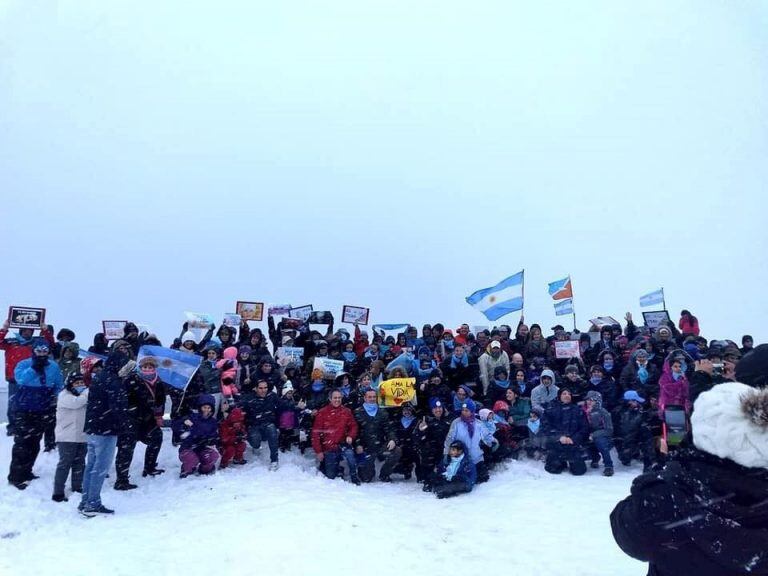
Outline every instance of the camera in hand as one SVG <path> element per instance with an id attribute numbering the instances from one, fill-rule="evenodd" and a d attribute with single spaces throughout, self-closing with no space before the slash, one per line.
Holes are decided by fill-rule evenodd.
<path id="1" fill-rule="evenodd" d="M 724 364 L 722 363 L 713 363 L 712 366 L 713 370 L 712 371 L 713 375 L 717 375 L 719 376 L 723 374 L 724 368 Z"/>

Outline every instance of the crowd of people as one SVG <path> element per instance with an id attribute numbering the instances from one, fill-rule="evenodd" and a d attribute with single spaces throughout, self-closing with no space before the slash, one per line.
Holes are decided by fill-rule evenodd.
<path id="1" fill-rule="evenodd" d="M 14 437 L 8 482 L 22 491 L 37 477 L 32 470 L 40 448 L 60 451 L 53 486 L 53 501 L 67 501 L 67 478 L 72 492 L 81 493 L 80 512 L 87 516 L 113 513 L 100 502 L 103 484 L 114 463 L 114 490 L 135 490 L 130 471 L 137 443 L 145 444 L 142 477 L 149 478 L 163 473 L 157 458 L 168 439 L 178 450 L 181 478 L 247 464 L 247 444 L 256 454 L 266 441 L 271 469 L 278 469 L 281 451 L 312 451 L 320 471 L 330 479 L 341 477 L 354 484 L 414 478 L 425 489 L 443 498 L 471 491 L 475 484 L 488 481 L 494 467 L 509 458 L 541 460 L 547 473 L 583 475 L 590 466 L 612 476 L 615 455 L 624 467 L 639 459 L 645 470 L 663 466 L 670 450 L 664 436 L 665 410 L 674 405 L 689 414 L 698 395 L 722 383 L 738 380 L 751 386 L 765 385 L 765 346 L 755 348 L 751 336 L 743 336 L 740 346 L 729 340 L 708 340 L 701 335 L 696 317 L 684 310 L 677 325 L 669 322 L 654 329 L 636 325 L 628 312 L 625 325 L 605 325 L 597 332 L 570 332 L 556 325 L 547 336 L 538 324 L 527 325 L 522 316 L 514 331 L 508 324 L 474 332 L 464 323 L 454 331 L 439 324 L 408 327 L 396 336 L 355 326 L 335 330 L 332 317 L 324 333 L 299 320 L 268 317 L 268 334 L 243 322 L 238 328 L 213 326 L 199 337 L 186 324 L 169 348 L 203 357 L 198 370 L 184 390 L 170 386 L 159 378 L 157 358 L 138 355 L 142 345 L 163 345 L 156 337 L 127 322 L 122 339 L 110 342 L 97 333 L 84 358 L 72 330 L 43 327 L 39 336 L 26 328 L 11 336 L 7 321 L 0 332 L 0 349 L 4 350 L 9 391 L 8 434 Z M 415 397 L 396 408 L 381 406 L 380 390 L 392 378 L 415 378 Z M 317 357 L 342 361 L 344 369 L 329 380 L 313 368 Z M 559 358 L 556 342 L 578 340 L 578 357 Z M 279 357 L 277 351 L 284 347 L 303 350 L 302 356 Z"/>

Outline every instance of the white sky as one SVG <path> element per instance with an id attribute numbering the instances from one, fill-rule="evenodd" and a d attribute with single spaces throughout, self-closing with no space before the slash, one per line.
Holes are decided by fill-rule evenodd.
<path id="1" fill-rule="evenodd" d="M 768 9 L 763 2 L 486 2 L 470 8 L 463 2 L 350 1 L 236 2 L 42 1 L 0 0 L 0 174 L 2 305 L 45 305 L 56 328 L 71 326 L 85 345 L 104 319 L 129 319 L 150 324 L 168 345 L 188 309 L 220 315 L 233 310 L 236 299 L 313 305 L 340 315 L 341 304 L 371 306 L 373 322 L 487 323 L 463 298 L 525 267 L 527 319 L 549 328 L 556 320 L 545 284 L 571 273 L 580 328 L 594 315 L 639 313 L 638 296 L 664 285 L 674 320 L 683 307 L 698 315 L 705 337 L 737 339 L 747 331 L 761 341 L 768 339 L 765 197 L 768 172 Z"/>

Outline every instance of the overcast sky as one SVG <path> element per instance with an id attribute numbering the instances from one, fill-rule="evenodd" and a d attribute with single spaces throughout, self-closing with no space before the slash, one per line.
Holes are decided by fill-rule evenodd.
<path id="1" fill-rule="evenodd" d="M 0 248 L 2 304 L 46 306 L 52 324 L 74 328 L 81 343 L 88 343 L 103 319 L 127 319 L 148 324 L 169 344 L 188 310 L 220 314 L 233 311 L 236 299 L 312 305 L 340 314 L 341 304 L 370 306 L 374 323 L 429 322 L 488 324 L 463 298 L 525 267 L 526 319 L 550 327 L 556 322 L 546 283 L 572 274 L 579 327 L 596 315 L 639 313 L 638 297 L 663 285 L 674 320 L 682 307 L 697 314 L 706 337 L 768 340 L 766 198 L 768 175 L 768 7 L 762 2 L 482 2 L 480 6 L 432 1 L 181 2 L 0 0 L 0 191 L 3 239 Z"/>

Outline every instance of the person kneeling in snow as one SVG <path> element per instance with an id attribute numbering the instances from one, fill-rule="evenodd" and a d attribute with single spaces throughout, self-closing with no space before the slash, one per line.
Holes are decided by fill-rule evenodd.
<path id="1" fill-rule="evenodd" d="M 472 460 L 466 453 L 466 447 L 462 441 L 453 441 L 450 445 L 448 456 L 446 455 L 432 481 L 433 491 L 439 499 L 447 498 L 471 491 L 476 481 L 476 468 Z"/>
<path id="2" fill-rule="evenodd" d="M 723 383 L 700 395 L 695 402 L 692 417 L 693 446 L 679 449 L 671 455 L 663 471 L 645 473 L 634 480 L 630 495 L 616 506 L 610 518 L 614 538 L 622 550 L 631 557 L 649 563 L 649 576 L 692 574 L 700 576 L 730 576 L 752 574 L 768 575 L 768 510 L 765 505 L 768 500 L 768 418 L 768 390 L 752 388 L 742 383 Z"/>
<path id="3" fill-rule="evenodd" d="M 219 454 L 215 448 L 218 438 L 218 423 L 213 414 L 216 401 L 212 395 L 206 394 L 200 396 L 198 402 L 199 412 L 188 416 L 183 420 L 177 420 L 174 424 L 178 430 L 181 441 L 179 452 L 179 458 L 182 463 L 180 477 L 184 478 L 192 474 L 197 470 L 201 474 L 210 474 L 214 472 L 216 463 L 219 458 Z"/>

